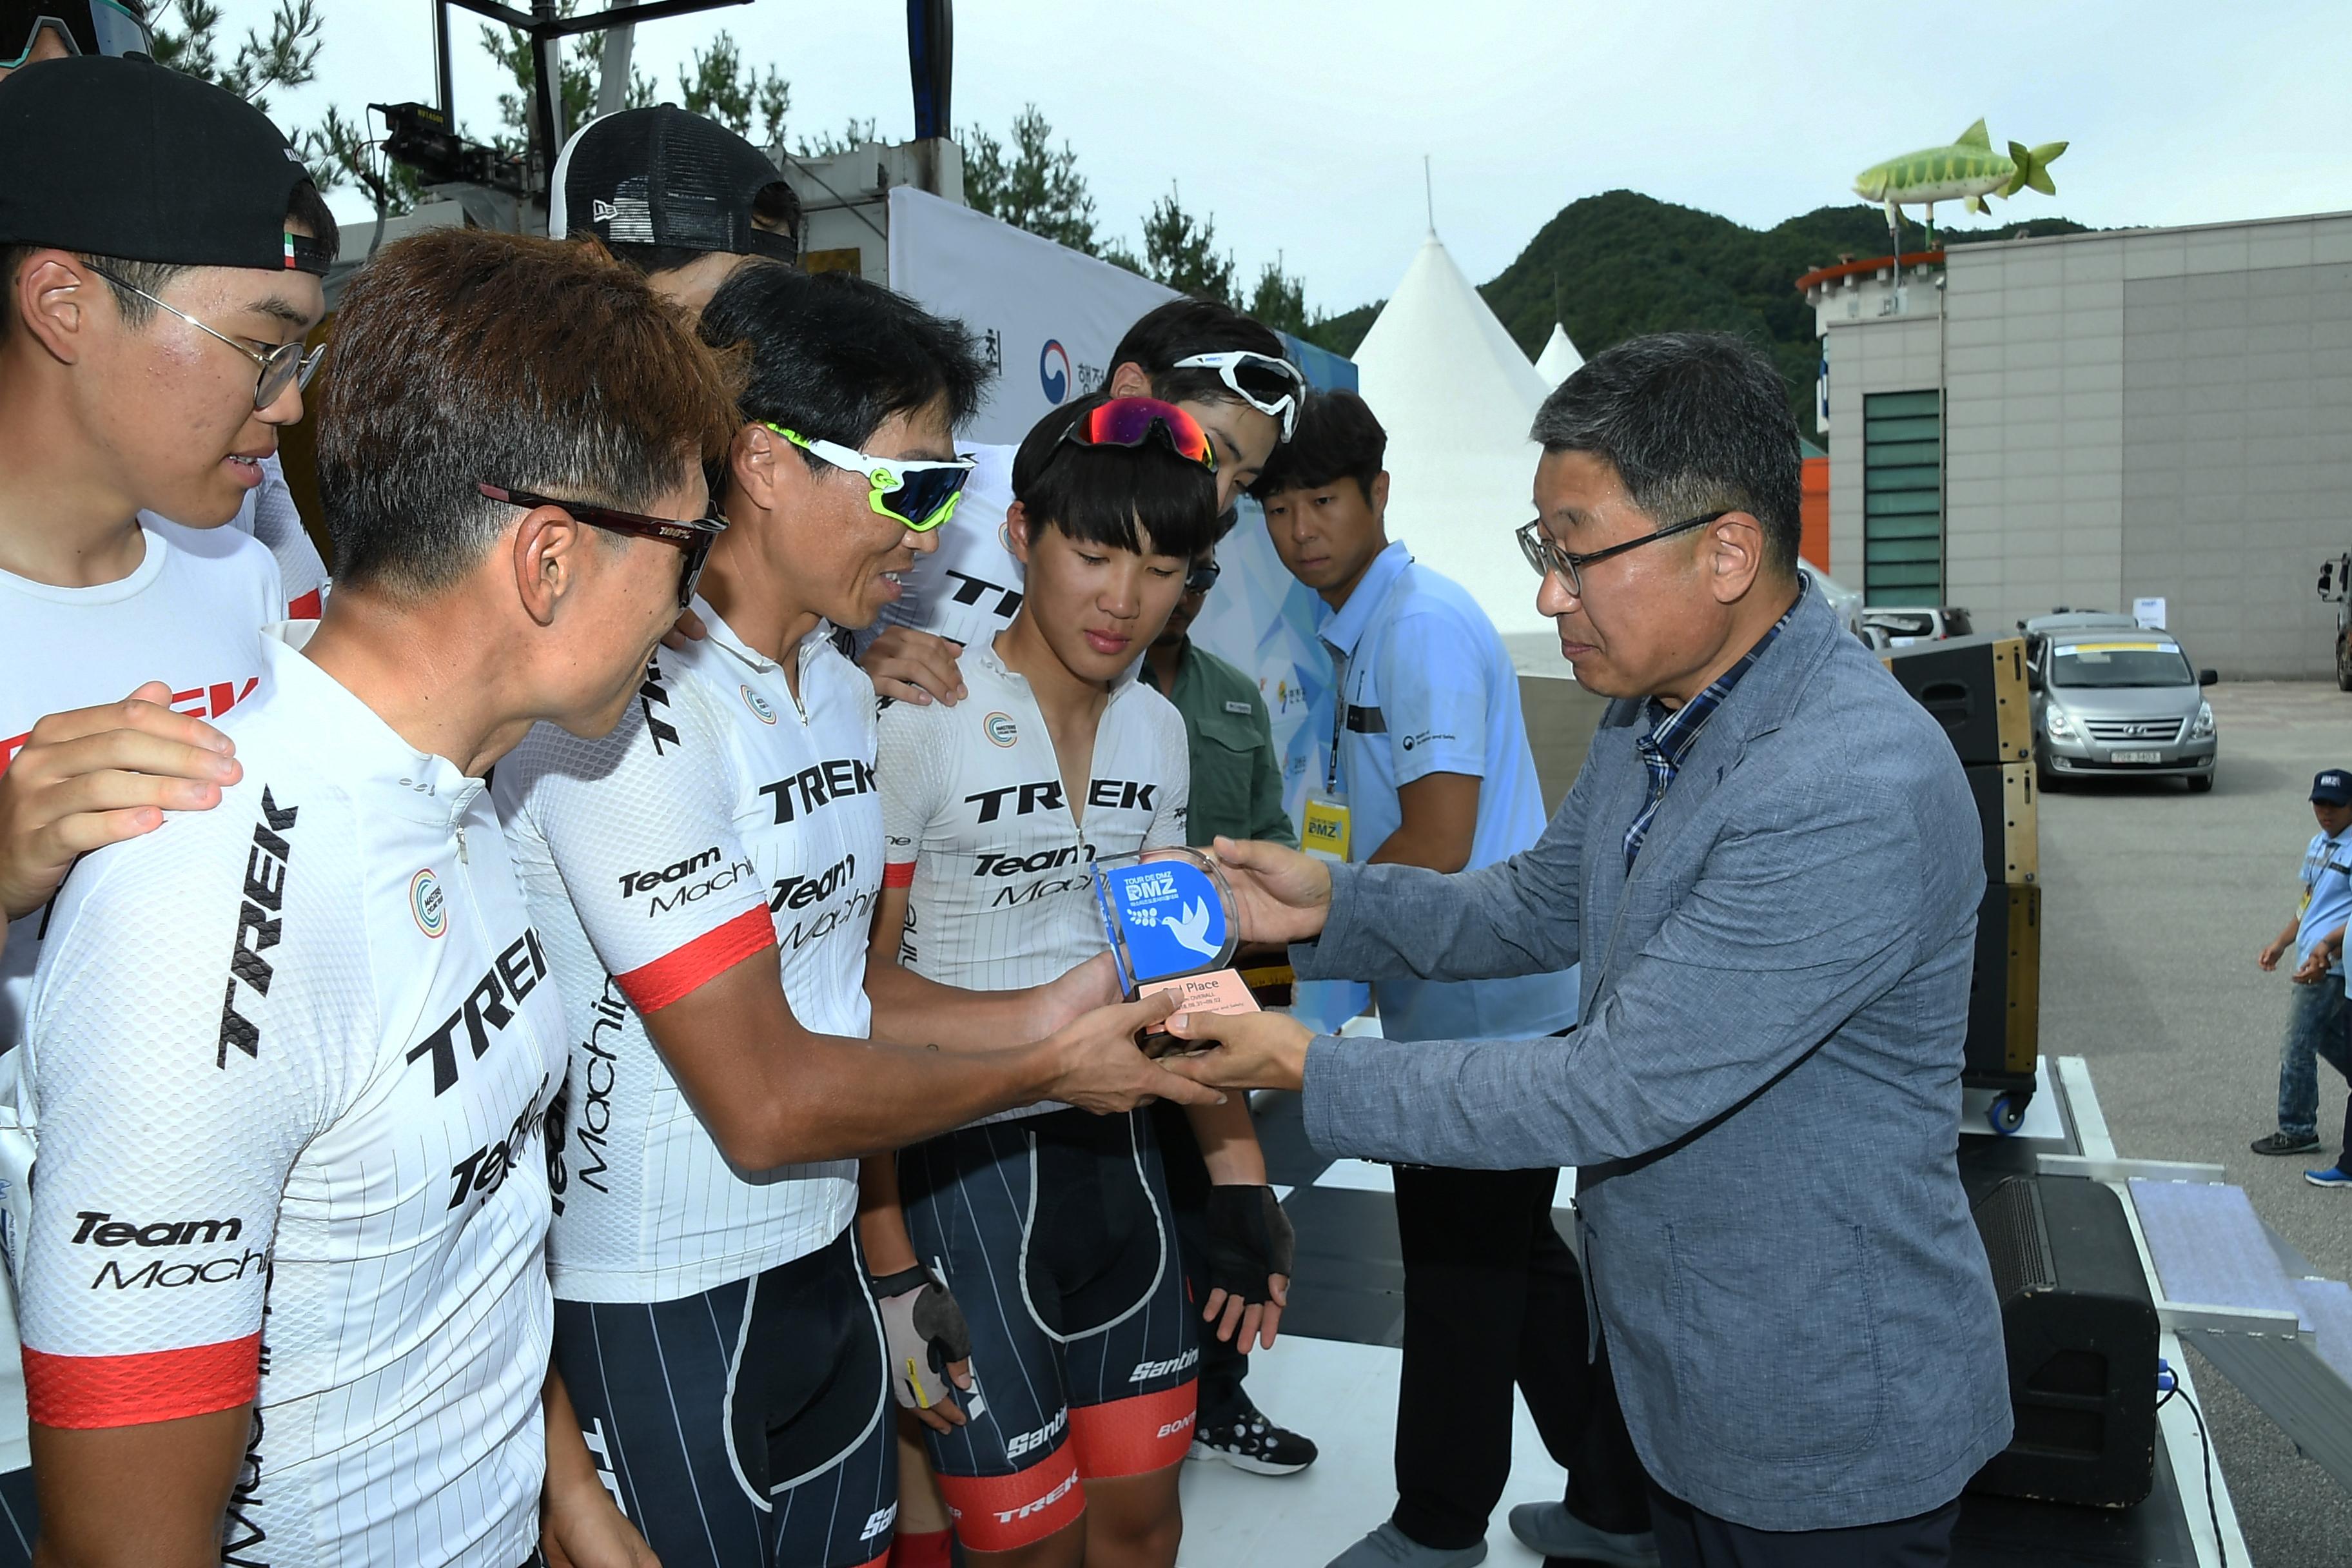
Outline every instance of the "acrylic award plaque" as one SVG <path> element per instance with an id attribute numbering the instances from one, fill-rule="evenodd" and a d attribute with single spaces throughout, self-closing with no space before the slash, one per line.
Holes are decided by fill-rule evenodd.
<path id="1" fill-rule="evenodd" d="M 1172 847 L 1101 858 L 1092 868 L 1094 889 L 1123 994 L 1131 1001 L 1168 989 L 1179 993 L 1179 1012 L 1246 1013 L 1259 1010 L 1245 984 L 1229 963 L 1239 943 L 1239 925 L 1232 895 L 1216 863 L 1195 849 Z M 1153 1056 L 1186 1049 L 1185 1042 L 1155 1031 L 1143 1037 L 1143 1047 Z"/>

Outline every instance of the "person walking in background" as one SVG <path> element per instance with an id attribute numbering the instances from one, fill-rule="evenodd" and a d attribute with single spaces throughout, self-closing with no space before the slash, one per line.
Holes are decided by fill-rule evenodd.
<path id="1" fill-rule="evenodd" d="M 2297 955 L 2279 1068 L 2276 1130 L 2251 1142 L 2252 1152 L 2265 1155 L 2294 1155 L 2321 1149 L 2316 1131 L 2318 1058 L 2352 1078 L 2352 1046 L 2347 1043 L 2347 1005 L 2339 932 L 2352 912 L 2352 772 L 2331 768 L 2315 775 L 2309 798 L 2318 828 L 2305 849 L 2297 914 L 2257 956 L 2260 969 L 2273 973 L 2291 946 Z M 2315 970 L 2311 961 L 2332 932 L 2339 933 L 2333 953 Z"/>
<path id="2" fill-rule="evenodd" d="M 1399 1497 L 1393 1515 L 1335 1560 L 1333 1568 L 1454 1568 L 1483 1561 L 1487 1524 L 1509 1476 L 1513 1384 L 1520 1385 L 1551 1456 L 1570 1470 L 1570 1504 L 1544 1503 L 1513 1510 L 1513 1531 L 1544 1553 L 1628 1566 L 1656 1562 L 1643 1477 L 1601 1359 L 1589 1358 L 1585 1295 L 1579 1264 L 1552 1221 L 1558 1165 L 1532 1161 L 1521 1169 L 1472 1171 L 1400 1163 L 1393 1180 L 1406 1302 L 1394 1466 Z M 1308 805 L 1315 840 L 1351 862 L 1476 871 L 1532 846 L 1543 830 L 1542 802 L 1509 659 L 1489 619 L 1461 586 L 1419 564 L 1384 531 L 1386 433 L 1366 402 L 1350 392 L 1311 395 L 1293 438 L 1276 451 L 1253 491 L 1265 506 L 1269 536 L 1286 568 L 1325 601 L 1319 634 L 1332 652 L 1337 695 L 1331 762 Z M 1465 981 L 1425 980 L 1387 965 L 1373 981 L 1382 1032 L 1391 1040 L 1524 1038 L 1568 1032 L 1577 1023 L 1577 979 L 1568 971 Z"/>

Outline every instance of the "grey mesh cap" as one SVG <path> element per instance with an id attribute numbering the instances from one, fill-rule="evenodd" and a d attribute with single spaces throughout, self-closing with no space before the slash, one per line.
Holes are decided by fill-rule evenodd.
<path id="1" fill-rule="evenodd" d="M 556 238 L 586 232 L 609 244 L 649 245 L 762 257 L 791 263 L 797 258 L 797 233 L 761 229 L 754 220 L 761 193 L 780 189 L 782 216 L 797 230 L 799 209 L 775 164 L 748 141 L 712 121 L 674 105 L 623 110 L 592 121 L 566 142 L 554 171 L 549 231 Z"/>

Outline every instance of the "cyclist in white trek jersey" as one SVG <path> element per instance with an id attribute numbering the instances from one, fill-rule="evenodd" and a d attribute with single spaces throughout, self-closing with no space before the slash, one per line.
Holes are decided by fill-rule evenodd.
<path id="1" fill-rule="evenodd" d="M 531 928 L 480 777 L 539 718 L 593 733 L 618 721 L 715 534 L 699 464 L 732 429 L 725 372 L 634 275 L 583 247 L 447 228 L 387 247 L 343 295 L 336 343 L 341 373 L 320 413 L 320 472 L 343 580 L 312 637 L 268 646 L 262 688 L 224 721 L 246 770 L 220 806 L 87 858 L 68 882 L 32 994 L 29 1079 L 40 1156 L 20 1282 L 43 1534 L 61 1562 L 519 1566 L 548 1542 L 575 1563 L 633 1549 L 545 1364 L 551 1311 L 541 1248 L 549 1205 L 541 1120 L 563 1077 L 563 1022 L 541 937 Z"/>
<path id="2" fill-rule="evenodd" d="M 224 524 L 266 484 L 278 427 L 300 417 L 299 339 L 323 309 L 318 279 L 332 253 L 333 221 L 280 134 L 250 106 L 193 79 L 56 45 L 58 59 L 9 68 L 28 37 L 100 56 L 89 15 L 45 2 L 29 22 L 22 6 L 0 4 L 0 665 L 13 675 L 0 706 L 0 1123 L 16 1120 L 24 1003 L 44 938 L 59 930 L 49 895 L 76 854 L 160 823 L 159 808 L 211 805 L 236 768 L 204 723 L 252 695 L 262 667 L 261 626 L 288 610 L 279 572 L 266 550 Z M 37 1527 L 13 1291 L 0 1282 L 0 1568 L 26 1563 Z M 88 116 L 128 114 L 145 133 L 90 136 Z M 18 1206 L 26 1194 L 17 1141 L 0 1188 Z M 174 308 L 230 336 L 218 342 Z"/>
<path id="3" fill-rule="evenodd" d="M 1205 431 L 1217 459 L 1216 505 L 1223 512 L 1255 481 L 1294 418 L 1306 385 L 1299 372 L 1282 358 L 1282 341 L 1258 321 L 1220 302 L 1186 298 L 1158 307 L 1130 326 L 1115 349 L 1101 392 L 1113 397 L 1149 396 L 1176 404 Z M 968 446 L 974 465 L 953 529 L 908 574 L 902 596 L 886 608 L 872 637 L 861 637 L 860 661 L 884 696 L 918 704 L 961 700 L 958 655 L 1010 625 L 1024 595 L 1025 570 L 1005 520 L 1013 500 L 1013 446 Z"/>
<path id="4" fill-rule="evenodd" d="M 585 742 L 539 729 L 500 769 L 497 792 L 572 1016 L 572 1076 L 556 1121 L 555 1358 L 615 1496 L 669 1568 L 874 1568 L 891 1553 L 896 1506 L 894 1384 L 909 1402 L 964 1351 L 956 1334 L 929 1332 L 949 1300 L 904 1244 L 870 1281 L 850 1224 L 859 1205 L 855 1155 L 1066 1086 L 1127 1106 L 1172 1081 L 1129 1040 L 1144 1008 L 1104 1008 L 1048 1043 L 1089 1042 L 1086 1071 L 1039 1073 L 1028 1043 L 1109 988 L 1097 969 L 1058 985 L 978 997 L 930 985 L 867 1002 L 863 951 L 884 862 L 872 686 L 833 646 L 832 625 L 869 621 L 954 504 L 963 476 L 950 431 L 977 399 L 981 375 L 963 332 L 874 284 L 755 265 L 737 270 L 705 306 L 700 327 L 712 344 L 748 350 L 740 427 L 717 478 L 732 528 L 716 549 L 698 612 L 708 635 L 657 657 L 631 714 L 611 735 Z M 940 1053 L 870 1044 L 867 1037 L 947 1046 Z"/>
<path id="5" fill-rule="evenodd" d="M 1017 984 L 1104 946 L 1087 873 L 1095 858 L 1181 844 L 1189 784 L 1185 730 L 1174 708 L 1136 679 L 1136 663 L 1181 595 L 1192 558 L 1213 536 L 1216 510 L 1210 439 L 1180 408 L 1153 399 L 1094 397 L 1048 416 L 1019 449 L 1012 525 L 1031 589 L 1011 627 L 964 655 L 970 697 L 951 707 L 896 704 L 885 710 L 879 767 L 890 852 L 868 983 L 877 994 L 908 973 L 971 986 Z M 1197 1313 L 1215 1314 L 1218 1333 L 1273 1337 L 1290 1261 L 1265 1247 L 1251 1286 L 1197 1306 L 1188 1300 L 1150 1121 L 1034 1103 L 903 1150 L 896 1173 L 914 1247 L 954 1288 L 971 1322 L 973 1391 L 967 1423 L 927 1437 L 959 1540 L 976 1563 L 1012 1568 L 1074 1568 L 1085 1559 L 1171 1564 L 1181 1527 L 1174 1468 L 1192 1445 Z M 1216 1179 L 1273 1196 L 1244 1102 L 1193 1110 Z"/>

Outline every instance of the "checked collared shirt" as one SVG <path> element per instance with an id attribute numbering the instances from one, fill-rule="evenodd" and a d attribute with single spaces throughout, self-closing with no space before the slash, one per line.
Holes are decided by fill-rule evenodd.
<path id="1" fill-rule="evenodd" d="M 1651 731 L 1634 743 L 1649 775 L 1649 794 L 1643 809 L 1627 829 L 1623 841 L 1626 871 L 1630 874 L 1652 823 L 1687 752 L 1717 709 L 1781 632 L 1807 591 L 1805 578 L 1799 574 L 1800 592 L 1789 609 L 1731 668 L 1678 709 L 1668 712 L 1654 697 L 1647 705 L 1654 722 Z"/>

